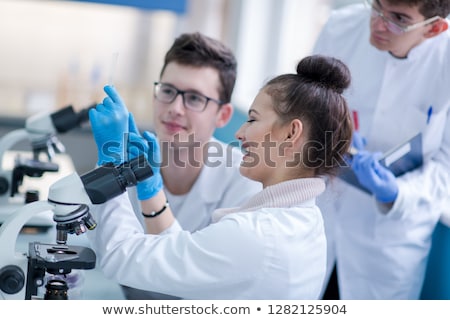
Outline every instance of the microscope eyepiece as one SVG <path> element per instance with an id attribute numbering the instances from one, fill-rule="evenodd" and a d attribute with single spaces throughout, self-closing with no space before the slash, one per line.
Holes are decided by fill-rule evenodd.
<path id="1" fill-rule="evenodd" d="M 87 193 L 90 199 L 93 204 L 100 204 L 121 194 L 125 191 L 127 187 L 134 186 L 139 182 L 153 175 L 152 169 L 143 155 L 130 161 L 116 166 L 109 164 L 99 167 L 85 174 L 80 177 Z"/>
<path id="2" fill-rule="evenodd" d="M 95 108 L 96 104 L 93 104 L 88 107 L 76 113 L 72 106 L 70 105 L 62 109 L 51 114 L 52 121 L 55 128 L 58 133 L 64 133 L 79 126 L 83 123 L 89 121 L 89 116 L 88 114 L 90 109 Z"/>

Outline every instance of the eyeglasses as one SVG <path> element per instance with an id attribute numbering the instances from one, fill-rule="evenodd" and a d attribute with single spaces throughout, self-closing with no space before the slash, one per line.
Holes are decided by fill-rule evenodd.
<path id="1" fill-rule="evenodd" d="M 173 102 L 179 94 L 181 94 L 183 102 L 184 107 L 188 109 L 193 111 L 200 112 L 204 111 L 207 106 L 209 101 L 212 101 L 216 103 L 220 106 L 224 104 L 224 102 L 206 96 L 196 92 L 190 91 L 186 91 L 180 90 L 172 85 L 158 82 L 154 82 L 154 96 L 158 101 L 169 104 Z"/>
<path id="2" fill-rule="evenodd" d="M 414 24 L 408 25 L 402 21 L 404 18 L 403 16 L 396 13 L 383 13 L 383 10 L 378 0 L 365 0 L 366 4 L 372 9 L 371 14 L 372 18 L 380 17 L 383 21 L 387 29 L 394 34 L 399 35 L 416 29 L 426 25 L 441 18 L 436 16 Z"/>

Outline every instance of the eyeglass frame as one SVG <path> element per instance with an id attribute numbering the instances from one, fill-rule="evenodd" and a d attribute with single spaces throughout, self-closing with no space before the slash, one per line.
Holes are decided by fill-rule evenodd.
<path id="1" fill-rule="evenodd" d="M 183 102 L 183 105 L 186 109 L 191 110 L 197 112 L 203 112 L 206 108 L 209 102 L 209 101 L 213 101 L 219 105 L 219 107 L 227 103 L 213 98 L 212 98 L 198 92 L 189 90 L 181 90 L 174 86 L 170 84 L 156 81 L 155 83 L 154 81 L 154 95 L 155 99 L 163 103 L 165 103 L 169 104 L 174 102 L 178 96 L 179 95 L 181 94 Z M 194 94 L 202 97 L 206 99 L 203 109 L 199 110 L 191 108 L 186 105 L 185 94 L 187 93 Z M 157 91 L 161 90 L 156 88 L 159 86 L 161 88 L 161 86 L 167 86 L 174 89 L 177 92 L 171 101 L 161 101 L 157 96 Z"/>
<path id="2" fill-rule="evenodd" d="M 371 10 L 371 14 L 372 18 L 378 18 L 378 17 L 382 19 L 387 29 L 391 32 L 397 35 L 400 35 L 411 31 L 421 27 L 438 20 L 442 17 L 436 16 L 432 17 L 420 22 L 418 22 L 408 26 L 402 26 L 385 16 L 383 9 L 380 4 L 378 9 L 373 6 L 374 2 L 380 2 L 377 0 L 365 0 L 365 4 L 369 6 Z M 392 26 L 398 28 L 399 32 L 393 31 Z M 373 15 L 376 14 L 376 16 Z"/>

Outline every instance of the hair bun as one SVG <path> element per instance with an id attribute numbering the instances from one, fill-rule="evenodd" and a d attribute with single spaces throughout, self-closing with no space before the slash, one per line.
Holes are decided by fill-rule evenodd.
<path id="1" fill-rule="evenodd" d="M 340 60 L 332 57 L 319 55 L 313 55 L 305 58 L 300 61 L 297 66 L 297 74 L 302 77 L 303 77 L 335 91 L 340 94 L 350 85 L 351 77 L 348 67 Z"/>

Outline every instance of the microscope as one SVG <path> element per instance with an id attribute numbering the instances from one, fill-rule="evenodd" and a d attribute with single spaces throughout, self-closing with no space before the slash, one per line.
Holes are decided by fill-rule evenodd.
<path id="1" fill-rule="evenodd" d="M 39 193 L 35 190 L 30 190 L 25 194 L 19 193 L 19 188 L 22 184 L 25 176 L 35 178 L 40 178 L 46 172 L 58 172 L 59 166 L 54 160 L 56 154 L 65 153 L 65 148 L 56 135 L 58 133 L 64 133 L 79 126 L 89 120 L 88 111 L 95 106 L 94 104 L 76 113 L 71 105 L 50 114 L 44 113 L 35 115 L 28 118 L 25 123 L 25 128 L 12 131 L 3 136 L 0 140 L 0 206 L 2 209 L 0 213 L 0 223 L 18 207 L 33 201 L 39 200 Z M 23 156 L 17 155 L 14 160 L 14 164 L 12 169 L 5 169 L 5 154 L 9 149 L 22 140 L 27 140 L 31 143 L 32 155 L 32 159 L 24 159 Z M 51 223 L 51 220 L 46 222 L 44 218 L 43 224 Z M 40 156 L 44 154 L 44 159 Z M 39 220 L 36 216 L 34 220 Z"/>
<path id="2" fill-rule="evenodd" d="M 67 244 L 68 234 L 74 234 L 79 235 L 95 228 L 96 223 L 90 213 L 90 206 L 94 204 L 101 204 L 125 192 L 128 187 L 135 186 L 138 182 L 150 177 L 153 173 L 151 168 L 144 155 L 116 166 L 109 164 L 103 165 L 79 177 L 75 172 L 55 182 L 49 189 L 48 201 L 38 201 L 27 204 L 10 216 L 0 228 L 0 286 L 0 299 L 40 299 L 37 295 L 38 287 L 45 285 L 46 291 L 43 299 L 68 300 L 68 286 L 64 278 L 75 269 L 94 269 L 96 260 L 95 254 L 90 248 L 79 246 L 72 246 Z M 46 211 L 53 212 L 53 219 L 56 223 L 56 243 L 45 243 L 35 242 L 29 243 L 28 254 L 15 253 L 15 245 L 19 232 L 27 220 L 34 215 Z M 57 279 L 51 279 L 44 285 L 44 277 L 45 273 L 61 276 Z"/>

